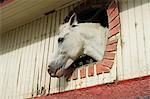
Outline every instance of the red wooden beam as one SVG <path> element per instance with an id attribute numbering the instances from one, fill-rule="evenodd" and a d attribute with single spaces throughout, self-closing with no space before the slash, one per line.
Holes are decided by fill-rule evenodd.
<path id="1" fill-rule="evenodd" d="M 145 76 L 143 77 L 137 78 L 121 81 L 111 84 L 106 84 L 94 86 L 80 89 L 73 90 L 71 91 L 65 92 L 54 94 L 49 95 L 47 96 L 35 97 L 35 99 L 144 99 L 142 98 L 148 99 L 150 98 L 144 98 L 150 96 L 150 74 L 149 76 Z"/>

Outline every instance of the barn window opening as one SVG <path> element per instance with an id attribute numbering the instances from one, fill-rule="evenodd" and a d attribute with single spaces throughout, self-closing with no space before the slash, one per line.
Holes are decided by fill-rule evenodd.
<path id="1" fill-rule="evenodd" d="M 109 28 L 108 19 L 107 13 L 107 9 L 108 1 L 107 3 L 101 0 L 86 0 L 86 1 L 78 5 L 72 10 L 69 12 L 68 16 L 65 17 L 64 22 L 64 23 L 68 22 L 70 18 L 73 14 L 74 13 L 76 13 L 77 17 L 78 24 L 79 23 L 97 23 L 101 24 L 104 28 L 105 27 Z M 89 64 L 97 62 L 96 60 L 89 56 L 84 54 L 85 55 L 80 56 L 77 60 L 75 60 L 67 70 L 68 71 L 69 71 L 69 75 L 67 71 L 67 73 L 66 76 L 71 75 L 73 73 L 75 69 L 84 65 L 84 66 L 88 66 L 88 64 Z M 70 22 L 73 23 L 73 22 L 74 21 Z"/>
<path id="2" fill-rule="evenodd" d="M 96 23 L 100 23 L 103 27 L 107 27 L 109 26 L 108 23 L 107 8 L 107 6 L 96 6 L 96 4 L 86 4 L 86 5 L 83 3 L 77 6 L 72 10 L 70 11 L 68 16 L 66 16 L 65 20 L 64 18 L 64 23 L 68 22 L 70 18 L 74 12 L 78 15 L 77 16 L 78 23 L 83 23 L 87 22 Z"/>

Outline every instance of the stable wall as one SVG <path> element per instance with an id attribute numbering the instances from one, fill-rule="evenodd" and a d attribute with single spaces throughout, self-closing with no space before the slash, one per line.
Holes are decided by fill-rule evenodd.
<path id="1" fill-rule="evenodd" d="M 146 75 L 150 75 L 150 42 L 148 41 L 150 38 L 150 27 L 149 29 L 150 23 L 150 1 L 148 0 L 120 0 L 119 3 L 120 15 L 121 29 L 121 33 L 120 50 L 118 53 L 118 64 L 117 68 L 118 78 L 120 80 L 138 77 L 141 77 Z"/>

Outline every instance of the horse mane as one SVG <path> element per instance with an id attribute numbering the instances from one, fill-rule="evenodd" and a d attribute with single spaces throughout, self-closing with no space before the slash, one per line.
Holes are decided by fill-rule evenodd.
<path id="1" fill-rule="evenodd" d="M 71 11 L 69 13 L 64 20 L 64 23 L 68 22 L 73 13 L 76 13 L 77 17 L 78 24 L 79 23 L 87 23 L 85 22 L 99 23 L 104 27 L 108 27 L 108 18 L 106 8 L 107 10 L 107 6 L 106 2 L 107 4 L 109 0 L 86 0 L 86 1 L 82 3 L 77 6 Z M 71 25 L 73 22 L 74 21 L 71 21 Z M 74 20 L 73 17 L 72 20 Z"/>

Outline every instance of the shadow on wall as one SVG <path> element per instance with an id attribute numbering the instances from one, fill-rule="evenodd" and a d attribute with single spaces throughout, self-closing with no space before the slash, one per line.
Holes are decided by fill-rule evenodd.
<path id="1" fill-rule="evenodd" d="M 51 39 L 51 38 L 55 39 L 55 35 L 56 36 L 59 34 L 56 32 L 56 28 L 58 28 L 58 24 L 56 24 L 56 18 L 54 17 L 57 17 L 57 13 L 59 12 L 54 12 L 49 15 L 45 16 L 35 20 L 24 25 L 20 26 L 5 33 L 1 34 L 1 40 L 0 55 L 7 53 L 8 53 L 17 49 L 23 48 L 31 45 L 36 43 L 40 43 L 45 40 L 47 39 Z M 55 24 L 53 25 L 51 25 L 52 20 Z M 49 43 L 50 45 L 50 42 Z"/>
<path id="2" fill-rule="evenodd" d="M 60 17 L 56 18 L 58 14 L 59 14 L 63 13 L 59 11 L 54 11 L 48 15 L 43 17 L 43 18 L 45 21 L 46 22 L 44 24 L 40 23 L 41 27 L 38 26 L 38 22 L 42 19 L 40 18 L 26 24 L 11 30 L 5 33 L 1 34 L 1 38 L 0 55 L 1 55 L 12 51 L 18 49 L 25 47 L 38 42 L 39 43 L 44 40 L 48 38 L 53 38 L 55 39 L 54 35 L 58 35 L 57 31 L 58 25 L 56 22 L 58 22 L 60 24 L 62 20 Z M 119 0 L 119 4 L 120 12 L 122 12 L 135 7 L 139 6 L 143 4 L 150 3 L 150 1 L 148 0 L 139 0 L 139 2 L 135 4 L 136 0 Z M 36 32 L 27 32 L 28 30 L 26 32 L 26 35 L 24 35 L 23 31 L 20 29 L 30 24 L 36 23 L 37 21 Z M 52 24 L 51 26 L 52 22 L 56 23 L 53 26 Z M 19 29 L 18 33 L 14 32 Z M 35 31 L 35 28 L 33 28 L 31 29 Z M 132 5 L 130 6 L 126 5 L 128 4 Z M 25 39 L 25 36 L 27 36 L 27 39 Z M 63 8 L 61 11 L 64 10 Z M 70 10 L 70 8 L 67 9 Z M 43 29 L 45 28 L 46 30 Z M 45 24 L 45 27 L 44 25 Z M 12 42 L 14 43 L 11 43 Z"/>
<path id="3" fill-rule="evenodd" d="M 49 42 L 50 46 L 53 46 L 52 49 L 53 50 L 54 50 L 53 48 L 55 45 L 55 41 L 56 43 L 57 42 L 56 37 L 59 33 L 57 32 L 59 25 L 65 21 L 66 21 L 67 16 L 63 14 L 67 12 L 65 10 L 69 11 L 72 10 L 70 7 L 69 7 L 56 11 L 51 11 L 51 13 L 33 21 L 26 24 L 18 27 L 7 32 L 2 34 L 1 40 L 0 55 L 16 50 L 21 48 L 26 47 L 35 43 L 40 43 L 44 41 L 44 43 L 48 43 L 43 40 L 48 39 L 49 39 Z M 102 9 L 97 18 L 93 17 L 97 20 L 93 20 L 92 22 L 96 22 L 100 20 L 106 20 L 107 12 L 103 9 Z M 73 6 L 76 10 L 76 12 L 80 12 L 78 14 L 81 20 L 87 19 L 85 18 L 83 18 L 83 14 L 82 13 L 86 11 L 80 11 L 80 9 L 78 9 L 82 7 L 82 5 L 77 6 L 79 7 Z M 95 8 L 97 7 L 93 6 L 90 8 L 93 9 L 89 12 L 93 12 L 94 10 L 94 13 L 98 11 L 98 8 L 101 8 L 101 6 L 96 9 Z M 104 27 L 108 26 L 108 19 L 104 24 L 104 21 L 100 21 Z M 84 6 L 84 10 L 91 9 L 86 6 L 85 8 Z M 89 13 L 85 13 L 86 15 L 87 17 Z M 89 15 L 89 17 L 92 17 L 92 15 Z M 95 0 L 96 3 L 97 0 Z M 54 43 L 50 43 L 53 42 L 54 42 Z M 104 6 L 103 4 L 102 6 Z"/>

